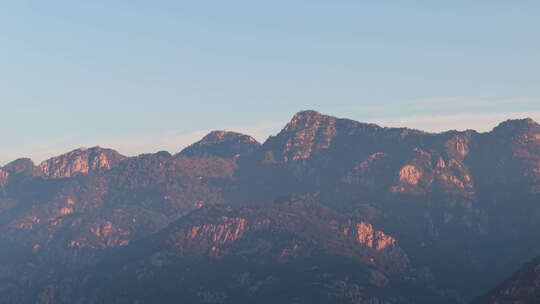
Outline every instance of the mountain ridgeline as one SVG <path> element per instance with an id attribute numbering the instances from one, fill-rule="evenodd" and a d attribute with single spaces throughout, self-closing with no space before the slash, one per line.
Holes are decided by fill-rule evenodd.
<path id="1" fill-rule="evenodd" d="M 18 159 L 0 168 L 0 297 L 4 303 L 254 303 L 430 304 L 435 303 L 538 303 L 540 288 L 537 266 L 540 250 L 540 125 L 530 119 L 504 121 L 490 132 L 452 131 L 436 134 L 405 128 L 388 128 L 324 115 L 313 111 L 298 112 L 282 130 L 261 144 L 248 135 L 216 130 L 173 156 L 167 152 L 127 157 L 104 147 L 82 148 L 35 165 L 30 159 Z"/>

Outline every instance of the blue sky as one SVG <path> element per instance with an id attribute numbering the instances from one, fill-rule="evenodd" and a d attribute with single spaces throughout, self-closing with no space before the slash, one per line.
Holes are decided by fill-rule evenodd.
<path id="1" fill-rule="evenodd" d="M 97 1 L 6 1 L 0 4 L 0 102 L 2 117 L 0 164 L 25 155 L 37 161 L 82 146 L 99 145 L 114 148 L 127 155 L 164 150 L 175 152 L 213 129 L 229 129 L 250 134 L 261 140 L 278 131 L 297 110 L 313 109 L 328 114 L 390 126 L 409 126 L 432 131 L 472 128 L 485 131 L 507 118 L 530 117 L 540 122 L 540 1 L 327 1 Z"/>

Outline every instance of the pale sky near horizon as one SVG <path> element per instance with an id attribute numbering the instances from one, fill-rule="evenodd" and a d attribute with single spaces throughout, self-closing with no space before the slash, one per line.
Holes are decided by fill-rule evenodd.
<path id="1" fill-rule="evenodd" d="M 321 0 L 285 1 L 37 1 L 5 1 L 0 4 L 0 84 L 1 134 L 0 165 L 20 157 L 30 157 L 37 162 L 82 146 L 110 147 L 128 155 L 165 150 L 176 152 L 214 129 L 227 129 L 249 134 L 261 141 L 280 130 L 296 111 L 312 109 L 326 114 L 389 126 L 405 126 L 431 131 L 474 129 L 486 132 L 505 119 L 530 117 L 540 122 L 540 1 L 326 1 Z"/>

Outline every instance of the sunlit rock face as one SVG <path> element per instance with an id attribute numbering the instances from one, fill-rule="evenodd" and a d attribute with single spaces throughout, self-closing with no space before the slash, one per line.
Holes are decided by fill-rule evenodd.
<path id="1" fill-rule="evenodd" d="M 204 208 L 185 220 L 173 225 L 164 240 L 180 256 L 208 255 L 215 256 L 235 254 L 230 249 L 231 244 L 244 239 L 251 239 L 259 234 L 284 232 L 293 234 L 300 239 L 306 238 L 316 240 L 323 249 L 333 254 L 341 255 L 371 264 L 380 264 L 381 269 L 392 272 L 405 272 L 410 265 L 406 255 L 399 246 L 396 239 L 382 231 L 374 229 L 372 225 L 355 217 L 348 217 L 337 214 L 309 198 L 294 198 L 286 203 L 281 203 L 279 210 L 273 210 L 272 206 L 261 208 L 230 209 L 229 207 L 214 207 Z M 288 252 L 292 251 L 297 253 L 304 248 L 297 243 L 291 245 L 287 243 L 281 244 L 276 240 L 269 239 L 268 242 L 277 242 L 275 246 L 286 246 L 278 250 L 281 257 Z M 306 221 L 311 213 L 316 213 L 325 217 L 314 222 Z M 322 231 L 323 235 L 316 235 Z M 341 249 L 351 247 L 346 250 Z"/>
<path id="2" fill-rule="evenodd" d="M 180 156 L 189 157 L 224 157 L 226 158 L 243 155 L 250 155 L 260 147 L 260 143 L 250 136 L 234 132 L 226 131 L 213 131 L 208 134 L 201 140 L 183 149 L 179 154 Z"/>
<path id="3" fill-rule="evenodd" d="M 17 299 L 17 303 L 36 303 L 35 290 L 44 303 L 143 303 L 152 301 L 145 297 L 153 286 L 161 286 L 179 297 L 168 302 L 205 303 L 252 303 L 264 298 L 273 303 L 287 303 L 291 299 L 274 298 L 270 291 L 294 287 L 308 292 L 293 295 L 301 303 L 321 303 L 462 304 L 489 289 L 533 256 L 540 255 L 539 237 L 540 149 L 540 127 L 532 120 L 506 121 L 489 133 L 451 131 L 435 134 L 404 128 L 388 128 L 329 116 L 306 110 L 295 115 L 279 134 L 268 139 L 262 146 L 249 136 L 225 131 L 212 132 L 177 155 L 161 152 L 126 158 L 111 150 L 96 148 L 76 150 L 36 165 L 30 159 L 19 159 L 0 169 L 0 274 L 8 283 L 0 289 L 0 298 Z M 114 299 L 92 298 L 114 293 Z M 22 259 L 22 264 L 10 265 L 15 257 Z M 126 292 L 119 285 L 137 287 Z M 182 282 L 182 287 L 167 285 L 171 282 Z M 215 273 L 211 280 L 200 274 Z M 65 279 L 66 272 L 76 276 Z"/>
<path id="4" fill-rule="evenodd" d="M 0 169 L 0 187 L 4 186 L 7 181 L 9 176 L 9 172 L 6 171 L 2 169 Z"/>
<path id="5" fill-rule="evenodd" d="M 412 165 L 405 165 L 399 172 L 399 178 L 400 182 L 403 182 L 412 185 L 417 185 L 419 181 L 422 176 L 422 172 L 419 169 Z"/>
<path id="6" fill-rule="evenodd" d="M 220 247 L 229 243 L 237 240 L 244 235 L 247 227 L 247 219 L 238 217 L 231 218 L 223 216 L 216 219 L 216 223 L 207 223 L 193 226 L 185 230 L 182 230 L 170 236 L 167 242 L 176 248 L 179 255 L 204 255 L 208 254 L 213 255 L 219 255 L 220 251 Z"/>
<path id="7" fill-rule="evenodd" d="M 79 268 L 94 262 L 106 250 L 127 246 L 131 242 L 156 232 L 183 215 L 207 205 L 223 203 L 219 190 L 205 182 L 206 177 L 214 180 L 229 179 L 236 165 L 233 160 L 220 158 L 202 159 L 175 158 L 168 153 L 161 152 L 124 159 L 116 163 L 103 161 L 103 156 L 88 157 L 89 161 L 78 150 L 58 158 L 85 160 L 82 166 L 75 166 L 76 162 L 50 162 L 67 165 L 54 167 L 61 170 L 51 176 L 46 176 L 38 170 L 35 175 L 26 175 L 24 168 L 29 168 L 30 161 L 19 161 L 6 167 L 6 172 L 10 173 L 7 183 L 0 193 L 0 213 L 3 217 L 0 221 L 1 228 L 0 239 L 9 240 L 25 248 L 32 248 L 33 252 L 50 262 L 41 266 L 59 270 Z M 71 177 L 58 178 L 64 173 Z M 104 153 L 108 160 L 113 159 Z"/>
<path id="8" fill-rule="evenodd" d="M 109 275 L 104 278 L 91 269 L 82 281 L 76 276 L 49 286 L 40 293 L 38 304 L 53 300 L 57 303 L 66 303 L 80 300 L 77 288 L 84 288 L 88 293 L 85 300 L 90 303 L 98 303 L 104 301 L 149 301 L 149 296 L 132 292 L 120 293 L 110 289 L 120 277 L 127 276 L 131 282 L 128 289 L 140 284 L 151 294 L 157 285 L 147 284 L 148 280 L 179 280 L 185 283 L 172 289 L 167 285 L 162 285 L 164 291 L 176 299 L 187 299 L 191 302 L 208 302 L 208 294 L 220 294 L 224 299 L 236 295 L 236 303 L 247 303 L 253 299 L 269 298 L 276 302 L 275 293 L 266 296 L 267 288 L 290 288 L 295 298 L 311 299 L 313 291 L 318 295 L 308 303 L 321 303 L 336 301 L 348 303 L 402 303 L 384 294 L 392 290 L 391 284 L 404 284 L 403 275 L 424 282 L 411 267 L 407 258 L 393 237 L 373 228 L 371 224 L 358 218 L 338 214 L 309 198 L 294 196 L 270 206 L 237 208 L 226 206 L 205 207 L 173 223 L 155 235 L 132 244 L 116 254 L 117 260 L 107 266 Z M 354 295 L 355 302 L 350 302 L 349 295 L 335 292 L 343 285 L 354 290 L 362 286 L 369 287 L 361 293 Z M 216 274 L 210 285 L 201 271 L 208 267 Z M 82 284 L 74 289 L 67 288 L 71 279 Z M 420 284 L 411 284 L 410 289 L 429 291 Z M 305 285 L 310 293 L 296 284 Z M 129 250 L 138 253 L 130 257 Z M 348 261 L 342 266 L 339 261 Z M 104 235 L 103 226 L 99 234 Z M 316 288 L 308 287 L 318 283 Z"/>
<path id="9" fill-rule="evenodd" d="M 88 248 L 104 248 L 122 246 L 128 245 L 131 238 L 130 231 L 123 229 L 110 221 L 104 220 L 106 221 L 99 221 L 93 224 L 89 228 L 89 234 L 80 236 L 78 239 L 69 241 L 68 245 L 69 247 Z"/>
<path id="10" fill-rule="evenodd" d="M 315 111 L 304 111 L 296 114 L 291 120 L 276 136 L 272 136 L 264 143 L 263 148 L 267 152 L 268 156 L 276 161 L 285 162 L 304 160 L 330 149 L 335 141 L 336 137 L 346 135 L 351 125 L 360 124 L 349 120 L 341 119 L 321 114 Z"/>
<path id="11" fill-rule="evenodd" d="M 296 114 L 280 133 L 276 137 L 271 140 L 276 144 L 281 145 L 280 157 L 286 162 L 292 160 L 296 160 L 309 158 L 313 153 L 323 149 L 329 149 L 333 139 L 336 135 L 336 118 L 324 115 L 314 111 L 306 111 Z"/>
<path id="12" fill-rule="evenodd" d="M 117 166 L 119 162 L 125 159 L 126 157 L 113 150 L 100 148 L 101 147 L 94 147 L 89 149 L 85 148 L 81 148 L 70 152 L 60 156 L 49 159 L 41 163 L 39 166 L 44 176 L 51 178 L 65 178 L 70 177 L 76 174 L 86 174 L 97 171 L 107 170 Z"/>
<path id="13" fill-rule="evenodd" d="M 365 245 L 378 251 L 382 250 L 390 246 L 394 246 L 396 244 L 396 240 L 394 238 L 387 235 L 383 232 L 374 230 L 371 224 L 363 222 L 359 222 L 361 223 L 356 224 L 356 228 L 357 238 L 358 242 Z"/>

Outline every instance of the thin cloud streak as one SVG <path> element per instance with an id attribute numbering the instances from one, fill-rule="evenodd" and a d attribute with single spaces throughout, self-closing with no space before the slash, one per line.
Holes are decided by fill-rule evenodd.
<path id="1" fill-rule="evenodd" d="M 73 138 L 63 138 L 53 142 L 41 142 L 30 145 L 18 146 L 3 150 L 0 155 L 0 162 L 4 164 L 21 157 L 29 157 L 37 163 L 54 156 L 59 155 L 83 146 L 87 147 L 98 146 L 114 149 L 127 156 L 133 156 L 145 153 L 154 153 L 158 151 L 167 151 L 173 154 L 177 153 L 183 148 L 199 140 L 212 130 L 208 129 L 188 132 L 167 132 L 156 134 L 131 135 L 120 137 L 108 137 L 95 140 L 85 140 L 81 141 Z M 405 127 L 417 129 L 429 132 L 441 132 L 455 129 L 460 130 L 473 129 L 480 132 L 489 131 L 500 123 L 508 119 L 531 118 L 538 122 L 540 121 L 540 111 L 526 111 L 524 112 L 473 114 L 427 115 L 408 116 L 393 118 L 378 118 L 370 119 L 366 122 L 375 123 L 384 127 Z M 260 142 L 264 142 L 268 136 L 275 134 L 285 125 L 287 121 L 275 122 L 262 122 L 257 124 L 232 127 L 222 129 L 243 133 L 254 137 Z"/>
<path id="2" fill-rule="evenodd" d="M 485 132 L 489 131 L 502 122 L 509 119 L 516 119 L 531 118 L 536 121 L 540 121 L 540 111 L 528 111 L 526 112 L 498 113 L 482 114 L 466 114 L 444 115 L 432 115 L 412 116 L 397 118 L 390 118 L 371 119 L 370 122 L 378 124 L 382 126 L 391 127 L 405 127 L 417 129 L 429 132 L 442 132 L 450 130 L 463 130 L 472 129 L 481 132 Z"/>
<path id="3" fill-rule="evenodd" d="M 330 112 L 336 113 L 340 116 L 349 116 L 354 115 L 361 120 L 395 120 L 407 117 L 428 116 L 439 115 L 439 116 L 462 115 L 480 115 L 502 113 L 519 112 L 540 111 L 540 97 L 523 96 L 503 97 L 479 96 L 437 96 L 410 100 L 405 100 L 388 103 L 365 105 L 340 106 L 327 109 Z"/>
<path id="4" fill-rule="evenodd" d="M 213 130 L 207 129 L 205 130 L 200 130 L 184 133 L 172 132 L 168 134 L 152 134 L 141 137 L 133 138 L 121 138 L 104 140 L 100 145 L 112 147 L 122 153 L 131 156 L 146 153 L 161 151 L 167 151 L 171 153 L 177 153 L 185 147 L 199 140 Z M 271 134 L 275 134 L 284 124 L 280 122 L 263 122 L 256 124 L 232 127 L 223 129 L 229 131 L 233 131 L 249 135 L 262 142 Z"/>
<path id="5" fill-rule="evenodd" d="M 23 157 L 31 158 L 34 162 L 39 163 L 51 157 L 57 156 L 81 147 L 86 147 L 99 146 L 116 150 L 121 153 L 128 156 L 133 156 L 145 153 L 154 153 L 160 151 L 167 151 L 173 154 L 177 153 L 187 146 L 199 140 L 211 131 L 210 129 L 185 132 L 174 131 L 157 133 L 142 134 L 113 137 L 108 137 L 92 140 L 84 140 L 73 138 L 63 138 L 53 142 L 39 142 L 32 144 L 15 146 L 8 149 L 3 149 L 0 153 L 0 164 L 5 164 L 16 159 Z M 264 142 L 269 135 L 277 133 L 283 126 L 286 122 L 262 122 L 256 124 L 235 126 L 228 128 L 222 128 L 225 130 L 238 132 L 252 136 L 260 142 Z"/>
<path id="6" fill-rule="evenodd" d="M 486 109 L 486 107 L 492 107 L 504 105 L 534 106 L 538 103 L 538 99 L 525 96 L 517 96 L 505 98 L 485 96 L 437 96 L 439 97 L 422 98 L 404 102 L 405 105 L 410 106 L 426 108 L 438 110 L 445 109 L 459 111 L 465 111 L 473 109 Z"/>

